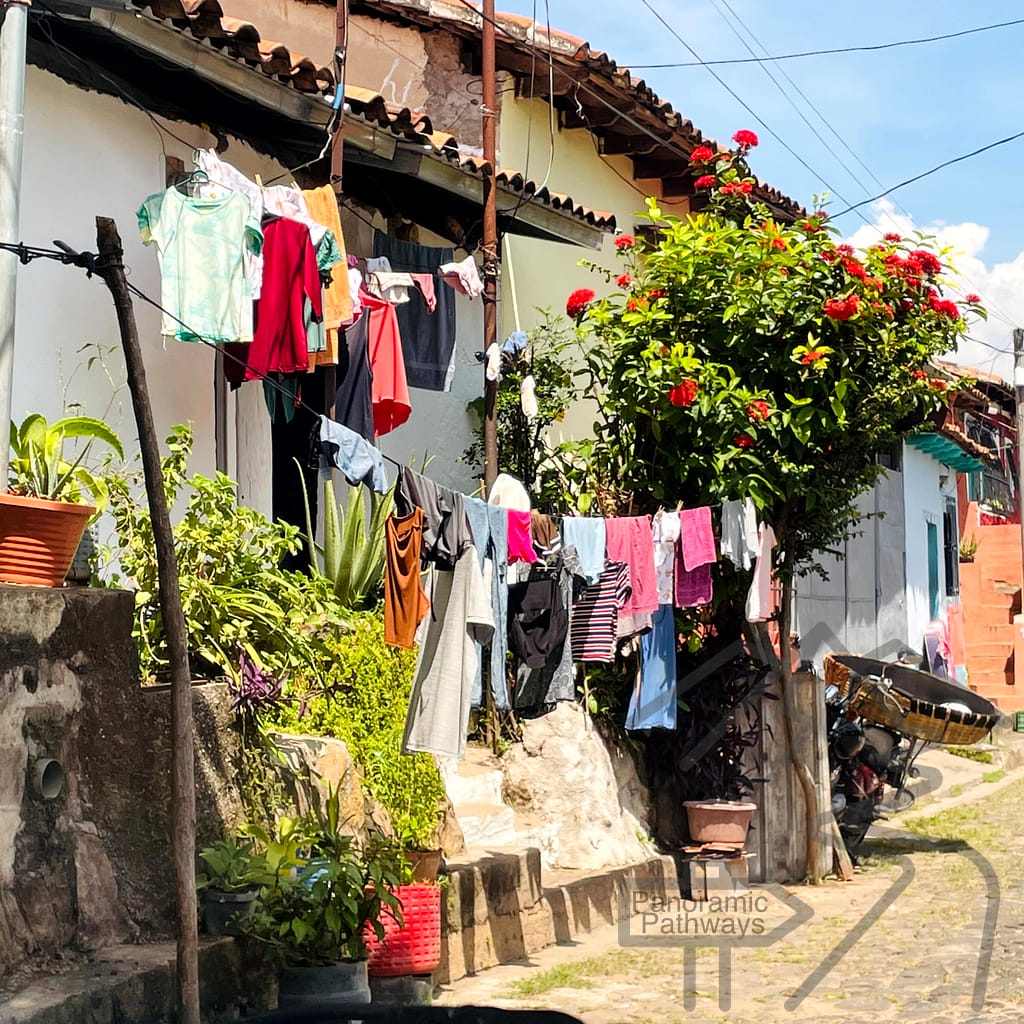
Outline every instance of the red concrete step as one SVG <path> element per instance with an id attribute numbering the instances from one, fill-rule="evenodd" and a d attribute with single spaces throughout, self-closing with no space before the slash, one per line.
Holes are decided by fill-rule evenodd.
<path id="1" fill-rule="evenodd" d="M 981 659 L 998 658 L 1006 659 L 1012 655 L 1014 648 L 1012 637 L 1005 642 L 972 643 L 969 639 L 966 645 L 968 663 L 976 662 Z"/>

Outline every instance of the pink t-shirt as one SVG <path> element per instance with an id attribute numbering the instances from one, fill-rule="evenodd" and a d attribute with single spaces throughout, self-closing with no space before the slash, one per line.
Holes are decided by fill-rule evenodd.
<path id="1" fill-rule="evenodd" d="M 519 561 L 530 563 L 536 562 L 538 558 L 533 545 L 531 529 L 531 519 L 530 512 L 525 512 L 508 509 L 507 513 L 508 519 L 508 541 L 509 555 L 508 560 L 510 564 Z"/>

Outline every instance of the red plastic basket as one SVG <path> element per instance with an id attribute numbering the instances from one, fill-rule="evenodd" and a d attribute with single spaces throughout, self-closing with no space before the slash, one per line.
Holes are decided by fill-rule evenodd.
<path id="1" fill-rule="evenodd" d="M 367 927 L 364 936 L 369 953 L 368 972 L 371 976 L 388 977 L 411 974 L 429 974 L 439 966 L 441 958 L 441 891 L 439 886 L 431 884 L 411 884 L 398 887 L 394 892 L 401 902 L 404 924 L 399 926 L 392 915 L 385 910 L 380 919 L 385 931 L 384 941 L 378 939 L 372 928 Z"/>

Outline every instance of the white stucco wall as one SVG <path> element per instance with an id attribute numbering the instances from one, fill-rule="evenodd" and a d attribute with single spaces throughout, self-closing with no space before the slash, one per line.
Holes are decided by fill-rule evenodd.
<path id="1" fill-rule="evenodd" d="M 920 648 L 925 628 L 931 620 L 929 602 L 927 524 L 934 523 L 937 531 L 939 562 L 939 617 L 944 620 L 947 604 L 945 572 L 943 556 L 943 517 L 946 496 L 955 497 L 955 473 L 928 455 L 908 445 L 903 446 L 903 472 L 906 532 L 906 578 L 908 639 L 915 650 Z M 945 477 L 945 482 L 940 484 L 940 477 Z"/>
<path id="2" fill-rule="evenodd" d="M 145 114 L 119 100 L 80 89 L 34 66 L 27 73 L 21 239 L 47 248 L 57 238 L 78 249 L 96 251 L 95 215 L 112 216 L 118 224 L 132 283 L 159 301 L 160 279 L 155 248 L 142 246 L 134 212 L 147 196 L 165 187 L 165 153 L 191 165 L 192 146 L 210 146 L 214 139 L 202 129 L 176 123 L 169 127 L 189 146 L 159 133 Z M 17 422 L 34 410 L 55 419 L 67 403 L 78 403 L 86 413 L 106 419 L 120 435 L 132 457 L 138 453 L 137 436 L 112 302 L 103 282 L 76 269 L 41 260 L 19 269 L 12 415 Z M 195 438 L 191 470 L 211 475 L 215 468 L 213 352 L 202 345 L 163 341 L 159 334 L 159 313 L 138 299 L 135 307 L 157 429 L 162 439 L 175 423 L 191 422 Z M 242 497 L 262 511 L 270 512 L 269 425 L 259 388 L 251 385 L 229 396 L 229 473 L 240 478 Z M 245 172 L 271 178 L 285 169 L 236 141 L 230 145 L 224 157 Z M 87 368 L 89 357 L 103 352 L 103 364 Z"/>

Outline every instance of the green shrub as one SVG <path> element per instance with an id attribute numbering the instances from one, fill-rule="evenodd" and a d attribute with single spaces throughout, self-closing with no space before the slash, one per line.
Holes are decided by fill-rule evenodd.
<path id="1" fill-rule="evenodd" d="M 166 442 L 169 452 L 162 462 L 168 504 L 187 494 L 185 509 L 173 531 L 193 674 L 237 677 L 242 654 L 269 672 L 293 678 L 316 678 L 331 658 L 328 642 L 344 627 L 345 613 L 325 579 L 279 568 L 283 557 L 301 548 L 298 528 L 273 522 L 237 502 L 236 485 L 223 473 L 211 478 L 185 475 L 193 438 L 189 427 L 176 426 Z M 136 481 L 123 476 L 110 483 L 110 506 L 119 542 L 112 553 L 120 566 L 112 584 L 136 591 L 135 628 L 143 679 L 162 676 L 168 663 L 164 630 L 158 600 L 158 579 L 153 532 L 148 510 Z"/>
<path id="2" fill-rule="evenodd" d="M 313 694 L 307 702 L 285 706 L 274 712 L 274 723 L 287 730 L 335 737 L 346 743 L 355 761 L 363 767 L 368 789 L 390 814 L 395 831 L 405 847 L 427 849 L 437 845 L 436 836 L 445 789 L 437 767 L 429 754 L 402 755 L 401 746 L 415 663 L 415 654 L 385 645 L 381 613 L 356 613 L 350 617 L 350 630 L 331 639 L 333 657 L 328 692 Z"/>

